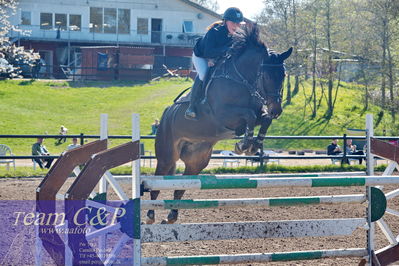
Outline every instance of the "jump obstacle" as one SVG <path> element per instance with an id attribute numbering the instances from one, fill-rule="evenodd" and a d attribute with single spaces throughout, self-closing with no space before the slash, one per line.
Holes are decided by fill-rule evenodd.
<path id="1" fill-rule="evenodd" d="M 328 177 L 310 177 L 306 174 L 293 177 L 271 177 L 267 175 L 247 176 L 220 175 L 212 176 L 162 176 L 150 177 L 140 176 L 139 127 L 138 115 L 132 116 L 132 141 L 110 149 L 106 148 L 107 128 L 107 116 L 102 114 L 101 125 L 101 140 L 93 142 L 76 149 L 64 153 L 52 168 L 37 189 L 37 214 L 54 211 L 56 198 L 65 198 L 65 214 L 77 207 L 71 203 L 75 200 L 81 200 L 88 206 L 105 209 L 116 217 L 122 208 L 105 204 L 104 197 L 108 183 L 123 203 L 122 206 L 126 215 L 119 217 L 118 222 L 92 231 L 79 237 L 79 242 L 91 247 L 89 241 L 98 238 L 98 251 L 106 250 L 107 233 L 121 231 L 122 235 L 110 252 L 95 252 L 94 248 L 90 250 L 91 260 L 87 263 L 102 265 L 111 265 L 117 261 L 117 257 L 127 242 L 132 242 L 133 252 L 130 263 L 134 265 L 177 265 L 242 263 L 316 259 L 330 257 L 356 257 L 365 258 L 360 264 L 385 265 L 399 260 L 399 236 L 395 236 L 383 218 L 384 213 L 399 217 L 399 212 L 386 207 L 387 201 L 399 196 L 399 189 L 384 194 L 380 189 L 372 187 L 378 185 L 399 184 L 399 177 L 390 176 L 396 167 L 398 170 L 399 149 L 387 143 L 372 138 L 373 134 L 372 116 L 368 115 L 366 126 L 368 149 L 367 154 L 368 176 Z M 367 217 L 359 218 L 271 221 L 236 222 L 230 223 L 199 223 L 142 225 L 140 219 L 140 209 L 188 209 L 211 208 L 236 208 L 246 206 L 260 206 L 264 207 L 318 204 L 351 203 L 360 203 L 368 201 Z M 358 228 L 367 228 L 367 248 L 320 250 L 248 254 L 172 257 L 141 257 L 141 243 L 232 239 L 313 237 L 350 235 Z M 309 197 L 263 198 L 204 200 L 141 200 L 140 196 L 145 191 L 164 189 L 241 189 L 271 187 L 294 187 L 317 187 L 358 186 L 366 188 L 366 194 Z M 36 265 L 41 265 L 41 247 L 44 247 L 57 265 L 76 265 L 79 261 L 80 252 L 74 244 L 77 236 L 55 234 L 50 236 L 41 233 L 46 226 L 38 225 Z M 130 199 L 113 176 L 107 170 L 128 162 L 132 162 L 132 194 Z M 57 195 L 72 169 L 84 163 L 86 164 L 65 195 Z M 374 241 L 375 222 L 379 225 L 391 245 L 375 252 Z M 390 163 L 382 176 L 373 176 L 373 154 L 389 159 Z M 67 216 L 66 223 L 62 227 L 73 229 L 72 217 Z M 54 205 L 41 205 L 41 200 L 54 201 Z M 99 183 L 99 196 L 95 196 L 92 192 Z"/>

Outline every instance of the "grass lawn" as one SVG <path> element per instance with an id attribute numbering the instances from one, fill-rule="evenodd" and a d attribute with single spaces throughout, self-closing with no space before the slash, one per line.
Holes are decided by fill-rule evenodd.
<path id="1" fill-rule="evenodd" d="M 109 113 L 109 135 L 131 135 L 131 113 L 139 113 L 141 118 L 140 125 L 141 135 L 146 135 L 150 133 L 150 127 L 155 118 L 160 118 L 165 107 L 171 104 L 176 96 L 184 89 L 191 86 L 191 82 L 184 79 L 172 79 L 142 84 L 130 82 L 97 82 L 29 81 L 14 80 L 8 81 L 0 81 L 0 134 L 57 134 L 61 125 L 67 126 L 69 134 L 99 134 L 100 126 L 100 113 Z M 364 128 L 366 113 L 372 113 L 376 117 L 381 109 L 371 104 L 367 112 L 363 111 L 363 89 L 359 86 L 347 84 L 339 88 L 337 100 L 333 117 L 328 120 L 324 117 L 326 109 L 325 99 L 323 100 L 315 119 L 310 118 L 310 106 L 306 99 L 311 93 L 309 83 L 304 82 L 299 92 L 292 100 L 292 104 L 285 107 L 283 113 L 279 119 L 273 122 L 267 135 L 340 135 L 346 132 L 346 128 Z M 324 149 L 329 144 L 329 140 L 312 141 L 300 140 L 266 140 L 265 148 L 305 149 Z M 16 155 L 30 155 L 34 139 L 1 139 L 0 143 L 8 144 Z M 388 134 L 396 131 L 396 127 L 391 121 L 389 116 L 385 115 L 375 130 L 376 134 L 381 134 L 384 128 Z M 45 144 L 52 154 L 58 154 L 64 150 L 69 142 L 57 146 L 54 139 L 46 139 Z M 233 140 L 219 142 L 215 149 L 233 149 Z M 146 150 L 154 150 L 153 140 L 145 140 Z M 111 146 L 124 142 L 124 140 L 112 140 Z"/>
<path id="2" fill-rule="evenodd" d="M 68 128 L 68 134 L 99 134 L 100 128 L 100 114 L 106 112 L 109 116 L 109 135 L 131 135 L 131 113 L 140 113 L 140 131 L 142 136 L 151 133 L 151 125 L 156 118 L 160 118 L 165 107 L 171 104 L 176 96 L 184 89 L 191 86 L 191 82 L 181 79 L 175 79 L 145 84 L 135 84 L 131 82 L 87 82 L 83 83 L 73 82 L 20 81 L 16 80 L 8 81 L 0 81 L 0 134 L 58 134 L 60 126 L 63 125 Z M 8 144 L 16 155 L 29 155 L 35 139 L 1 139 L 0 143 Z M 70 142 L 57 146 L 54 139 L 45 139 L 45 146 L 54 154 L 62 152 Z M 152 149 L 153 141 L 149 140 L 146 149 Z M 112 140 L 112 146 L 123 141 Z"/>

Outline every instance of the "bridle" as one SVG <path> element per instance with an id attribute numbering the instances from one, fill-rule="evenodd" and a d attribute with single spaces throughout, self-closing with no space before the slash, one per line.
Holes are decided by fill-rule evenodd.
<path id="1" fill-rule="evenodd" d="M 254 83 L 249 82 L 242 74 L 237 67 L 236 61 L 229 56 L 226 60 L 232 59 L 231 61 L 233 66 L 234 71 L 238 79 L 232 75 L 231 75 L 225 71 L 220 75 L 216 75 L 211 78 L 224 78 L 235 82 L 245 86 L 248 90 L 251 96 L 255 98 L 260 101 L 262 105 L 266 105 L 268 101 L 264 98 L 271 97 L 276 98 L 276 101 L 280 103 L 282 100 L 282 89 L 277 90 L 272 92 L 262 90 L 263 86 L 263 78 L 266 72 L 267 71 L 262 70 L 265 68 L 284 67 L 284 63 L 275 64 L 269 63 L 265 63 L 265 58 L 262 59 L 262 63 L 258 65 L 257 74 Z M 226 65 L 225 63 L 222 65 Z"/>

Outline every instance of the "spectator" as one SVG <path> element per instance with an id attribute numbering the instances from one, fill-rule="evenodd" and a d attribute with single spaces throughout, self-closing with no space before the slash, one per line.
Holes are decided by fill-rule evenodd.
<path id="1" fill-rule="evenodd" d="M 78 139 L 77 138 L 73 138 L 72 140 L 72 144 L 69 144 L 67 148 L 67 150 L 69 150 L 82 146 L 76 142 L 78 142 Z"/>
<path id="2" fill-rule="evenodd" d="M 62 125 L 61 125 L 59 134 L 62 135 L 66 135 L 68 130 L 67 128 Z M 66 137 L 62 137 L 58 138 L 57 144 L 61 144 L 61 142 L 65 143 L 66 141 Z"/>
<path id="3" fill-rule="evenodd" d="M 32 155 L 46 156 L 51 155 L 43 144 L 43 138 L 37 138 L 37 142 L 36 143 L 32 145 Z M 33 160 L 37 163 L 42 170 L 44 167 L 49 169 L 50 168 L 53 161 L 53 159 L 46 159 L 34 158 Z M 46 163 L 46 164 L 43 168 L 43 164 Z"/>
<path id="4" fill-rule="evenodd" d="M 338 143 L 338 139 L 333 139 L 331 144 L 327 147 L 327 155 L 338 155 L 343 152 L 342 151 L 340 147 L 337 143 Z"/>
<path id="5" fill-rule="evenodd" d="M 352 144 L 352 139 L 347 139 L 346 141 L 346 145 L 345 150 L 346 148 L 346 154 L 349 155 L 364 155 L 364 152 L 361 150 L 357 150 L 357 146 Z M 363 158 L 359 158 L 359 164 L 363 164 L 362 163 Z"/>
<path id="6" fill-rule="evenodd" d="M 151 126 L 151 135 L 156 135 L 159 125 L 159 120 L 157 119 L 156 118 L 154 122 Z"/>

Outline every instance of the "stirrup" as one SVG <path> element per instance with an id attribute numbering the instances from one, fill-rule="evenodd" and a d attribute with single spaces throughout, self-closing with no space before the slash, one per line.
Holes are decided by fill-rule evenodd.
<path id="1" fill-rule="evenodd" d="M 197 121 L 198 119 L 197 120 L 197 116 L 196 112 L 193 111 L 189 109 L 187 109 L 184 115 L 186 119 Z"/>

